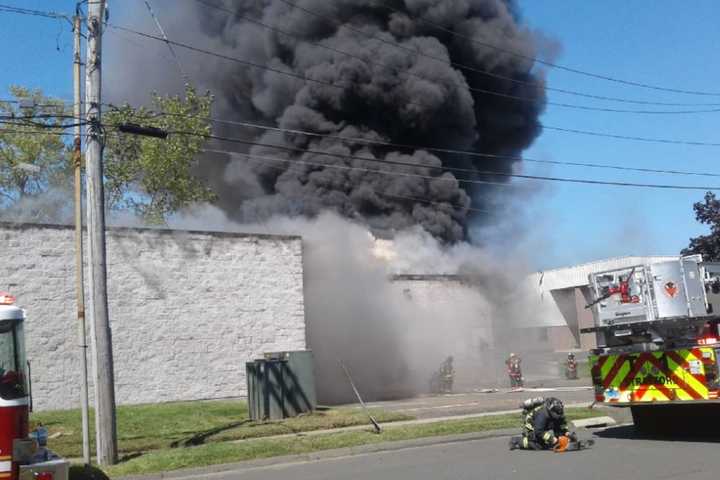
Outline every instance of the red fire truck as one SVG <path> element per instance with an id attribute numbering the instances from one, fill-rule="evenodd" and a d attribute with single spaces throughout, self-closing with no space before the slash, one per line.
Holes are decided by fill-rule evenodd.
<path id="1" fill-rule="evenodd" d="M 29 413 L 31 406 L 29 367 L 25 354 L 24 331 L 25 311 L 14 305 L 15 298 L 6 293 L 0 292 L 0 480 L 68 480 L 68 462 L 59 458 L 46 448 L 43 428 L 29 433 Z"/>
<path id="2" fill-rule="evenodd" d="M 588 307 L 593 309 L 594 327 L 580 331 L 595 333 L 597 346 L 591 353 L 590 361 L 596 401 L 609 406 L 630 408 L 637 429 L 650 432 L 668 431 L 694 434 L 705 428 L 714 432 L 720 422 L 720 381 L 718 368 L 720 364 L 720 264 L 703 262 L 699 254 L 656 263 L 636 265 L 609 271 L 594 273 L 589 276 L 590 300 Z"/>

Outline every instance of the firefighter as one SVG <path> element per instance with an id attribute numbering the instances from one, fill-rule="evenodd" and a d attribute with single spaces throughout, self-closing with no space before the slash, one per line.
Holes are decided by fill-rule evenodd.
<path id="1" fill-rule="evenodd" d="M 452 391 L 455 372 L 453 366 L 453 356 L 448 356 L 441 366 L 439 374 L 440 372 L 441 393 L 451 393 Z"/>
<path id="2" fill-rule="evenodd" d="M 523 388 L 523 381 L 521 369 L 521 358 L 514 353 L 511 353 L 509 358 L 506 361 L 507 370 L 510 380 L 511 388 Z"/>
<path id="3" fill-rule="evenodd" d="M 566 363 L 566 379 L 578 379 L 577 366 L 577 362 L 574 354 L 571 351 L 568 355 Z"/>
<path id="4" fill-rule="evenodd" d="M 453 366 L 453 356 L 448 356 L 443 362 L 438 370 L 433 373 L 430 379 L 430 393 L 451 393 L 452 391 L 455 372 Z"/>
<path id="5" fill-rule="evenodd" d="M 563 403 L 559 399 L 552 397 L 544 400 L 539 405 L 534 404 L 523 411 L 524 421 L 522 436 L 512 437 L 509 444 L 511 450 L 519 449 L 532 450 L 546 450 L 565 451 L 571 442 L 577 443 L 577 438 L 575 434 L 570 432 L 565 419 Z"/>

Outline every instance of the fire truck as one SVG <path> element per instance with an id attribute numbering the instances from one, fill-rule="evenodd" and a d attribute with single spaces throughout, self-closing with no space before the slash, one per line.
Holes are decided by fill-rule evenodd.
<path id="1" fill-rule="evenodd" d="M 25 311 L 14 305 L 15 297 L 0 291 L 0 480 L 68 480 L 69 463 L 53 454 L 46 446 L 46 431 L 41 427 L 29 433 L 29 413 L 32 405 L 29 366 L 25 354 L 24 331 Z"/>
<path id="2" fill-rule="evenodd" d="M 586 308 L 592 308 L 594 323 L 593 328 L 581 329 L 583 333 L 595 333 L 597 347 L 589 353 L 595 401 L 609 406 L 630 408 L 636 429 L 647 432 L 678 431 L 697 433 L 708 428 L 716 433 L 720 422 L 720 380 L 718 370 L 720 359 L 720 264 L 703 262 L 701 255 L 693 255 L 656 263 L 641 264 L 589 275 L 590 301 Z"/>

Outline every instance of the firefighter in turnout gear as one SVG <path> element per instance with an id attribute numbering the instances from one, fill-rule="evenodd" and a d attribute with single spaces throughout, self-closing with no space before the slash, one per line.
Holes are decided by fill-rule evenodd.
<path id="1" fill-rule="evenodd" d="M 448 356 L 443 362 L 438 370 L 434 372 L 430 380 L 430 389 L 431 393 L 451 393 L 453 388 L 455 372 L 453 365 L 453 356 Z"/>
<path id="2" fill-rule="evenodd" d="M 553 450 L 558 452 L 565 451 L 571 442 L 577 443 L 577 436 L 569 431 L 564 414 L 564 405 L 558 398 L 538 399 L 527 400 L 523 405 L 524 424 L 522 436 L 511 437 L 509 446 L 511 450 L 517 449 L 534 450 Z"/>
<path id="3" fill-rule="evenodd" d="M 521 367 L 521 358 L 514 353 L 511 353 L 509 358 L 504 362 L 506 363 L 508 375 L 510 379 L 511 387 L 514 389 L 523 387 L 523 381 Z"/>
<path id="4" fill-rule="evenodd" d="M 578 379 L 577 362 L 574 353 L 569 353 L 566 362 L 566 367 L 565 371 L 566 379 L 573 380 Z"/>
<path id="5" fill-rule="evenodd" d="M 451 393 L 453 388 L 453 384 L 455 372 L 453 366 L 453 357 L 449 356 L 443 363 L 440 369 L 440 377 L 441 393 Z"/>

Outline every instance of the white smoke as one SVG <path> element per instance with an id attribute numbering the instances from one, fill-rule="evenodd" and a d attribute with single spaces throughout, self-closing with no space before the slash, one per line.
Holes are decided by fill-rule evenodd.
<path id="1" fill-rule="evenodd" d="M 346 363 L 362 393 L 373 399 L 428 393 L 430 377 L 448 355 L 455 356 L 459 389 L 496 385 L 501 373 L 500 358 L 507 353 L 506 340 L 516 319 L 528 315 L 528 306 L 517 300 L 527 297 L 521 290 L 527 270 L 522 264 L 489 256 L 480 248 L 464 243 L 446 247 L 420 227 L 399 232 L 393 241 L 378 241 L 365 226 L 328 211 L 313 219 L 275 217 L 262 224 L 240 224 L 231 222 L 219 208 L 202 206 L 170 220 L 171 228 L 302 235 L 303 243 L 306 319 L 309 347 L 314 351 L 320 400 L 324 402 L 350 401 L 352 393 L 337 360 Z M 513 349 L 520 350 L 518 341 Z"/>

